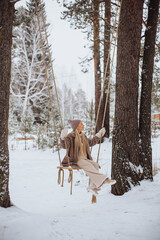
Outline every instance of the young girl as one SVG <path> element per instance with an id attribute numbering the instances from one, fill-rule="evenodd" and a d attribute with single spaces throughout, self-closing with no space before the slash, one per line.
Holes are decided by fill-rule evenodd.
<path id="1" fill-rule="evenodd" d="M 67 134 L 68 133 L 68 129 L 63 129 L 60 136 L 61 146 L 66 149 L 67 149 L 67 153 L 62 162 L 64 166 L 69 164 L 72 165 L 77 165 L 79 168 L 84 170 L 85 172 L 89 177 L 89 184 L 88 191 L 90 191 L 94 194 L 96 195 L 100 189 L 102 185 L 107 183 L 110 184 L 115 184 L 115 180 L 111 180 L 105 175 L 99 172 L 99 167 L 98 163 L 97 163 L 92 160 L 91 153 L 89 147 L 93 146 L 98 143 L 100 139 L 104 136 L 105 132 L 105 128 L 103 128 L 91 139 L 87 138 L 82 132 L 84 130 L 84 126 L 81 120 L 70 120 L 68 121 L 71 126 L 73 130 L 71 133 Z"/>

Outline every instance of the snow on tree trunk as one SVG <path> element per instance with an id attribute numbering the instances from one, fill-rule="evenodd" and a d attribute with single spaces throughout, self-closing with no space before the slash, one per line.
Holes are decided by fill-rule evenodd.
<path id="1" fill-rule="evenodd" d="M 9 94 L 11 67 L 11 57 L 12 35 L 12 29 L 14 10 L 14 4 L 9 2 L 8 0 L 1 0 L 0 3 L 0 207 L 10 207 L 9 182 L 9 161 L 8 138 L 8 125 L 9 105 Z"/>
<path id="2" fill-rule="evenodd" d="M 158 20 L 159 4 L 159 0 L 151 0 L 149 4 L 148 11 L 148 17 L 146 29 L 145 34 L 145 38 L 144 53 L 143 57 L 142 76 L 142 83 L 141 96 L 140 111 L 139 124 L 140 140 L 141 138 L 140 145 L 140 160 L 141 164 L 143 167 L 143 175 L 145 179 L 149 179 L 151 180 L 153 179 L 152 172 L 152 159 L 151 136 L 151 102 L 152 84 L 153 68 L 154 64 L 155 44 L 157 25 Z"/>
<path id="3" fill-rule="evenodd" d="M 139 164 L 139 157 L 138 144 L 139 140 L 138 133 L 138 82 L 139 62 L 140 46 L 141 32 L 142 18 L 143 4 L 143 0 L 126 0 L 122 2 L 122 7 L 120 21 L 118 36 L 117 57 L 116 84 L 115 118 L 114 127 L 112 147 L 112 178 L 116 179 L 117 183 L 112 186 L 112 193 L 116 195 L 121 195 L 130 190 L 131 189 L 131 185 L 135 185 L 139 183 L 138 180 L 137 167 Z"/>

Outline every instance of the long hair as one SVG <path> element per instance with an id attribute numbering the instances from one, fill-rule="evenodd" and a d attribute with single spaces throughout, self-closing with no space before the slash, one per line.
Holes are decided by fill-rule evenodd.
<path id="1" fill-rule="evenodd" d="M 74 156 L 76 159 L 81 155 L 85 155 L 86 153 L 86 139 L 84 134 L 79 134 L 78 130 L 76 130 L 74 131 L 75 135 L 75 139 L 74 150 Z"/>

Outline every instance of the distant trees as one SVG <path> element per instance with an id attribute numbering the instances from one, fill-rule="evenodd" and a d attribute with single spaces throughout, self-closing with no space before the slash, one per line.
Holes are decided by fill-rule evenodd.
<path id="1" fill-rule="evenodd" d="M 31 0 L 27 3 L 27 8 L 20 7 L 16 14 L 14 24 L 14 36 L 12 50 L 12 68 L 11 93 L 12 101 L 19 103 L 18 105 L 11 104 L 11 110 L 10 108 L 11 117 L 17 119 L 18 125 L 22 132 L 28 132 L 26 122 L 32 120 L 33 124 L 38 124 L 45 123 L 46 119 L 44 115 L 44 111 L 46 114 L 47 108 L 49 111 L 48 104 L 49 98 L 48 94 L 48 90 L 46 82 L 45 67 L 43 62 L 42 49 L 38 25 L 35 7 L 35 1 Z M 38 1 L 38 13 L 39 15 L 43 40 L 43 45 L 45 52 L 45 59 L 50 83 L 50 88 L 52 88 L 50 75 L 51 70 L 49 60 L 48 51 L 46 43 L 40 10 L 40 6 Z M 45 17 L 45 7 L 42 1 L 43 12 Z"/>
<path id="2" fill-rule="evenodd" d="M 155 66 L 154 67 L 155 71 L 153 77 L 154 75 L 153 79 L 154 77 L 152 85 L 152 100 L 151 98 L 152 102 L 152 113 L 157 112 L 159 112 L 160 100 L 159 95 L 160 97 L 160 68 L 159 68 Z M 160 55 L 159 53 L 158 57 Z"/>
<path id="3" fill-rule="evenodd" d="M 34 17 L 28 26 L 23 23 L 19 26 L 14 28 L 14 33 L 16 37 L 13 41 L 13 66 L 12 68 L 13 70 L 11 86 L 11 91 L 12 95 L 20 99 L 21 99 L 22 109 L 21 118 L 23 122 L 25 115 L 28 106 L 35 108 L 40 108 L 41 110 L 43 105 L 44 106 L 48 99 L 47 89 L 45 77 L 45 71 L 43 62 L 42 57 L 42 51 L 40 41 L 38 26 L 36 20 L 36 15 Z M 27 17 L 29 18 L 29 14 Z"/>
<path id="4" fill-rule="evenodd" d="M 108 81 L 106 81 L 104 92 L 103 91 L 101 102 L 99 114 L 98 115 L 98 111 L 100 99 L 102 88 L 101 84 L 104 73 L 104 68 L 105 70 L 107 56 L 110 43 L 109 38 L 110 40 L 110 33 L 111 25 L 110 27 L 111 9 L 111 2 L 106 0 L 102 1 L 90 0 L 85 1 L 83 0 L 77 0 L 73 1 L 63 4 L 66 9 L 63 13 L 64 19 L 66 19 L 76 28 L 82 29 L 87 35 L 90 42 L 90 47 L 92 50 L 91 58 L 84 60 L 83 63 L 91 60 L 92 58 L 94 61 L 94 69 L 95 91 L 95 120 L 97 116 L 97 123 L 96 132 L 102 127 L 102 122 L 106 97 L 107 89 L 107 85 Z M 106 137 L 109 137 L 110 130 L 109 129 L 109 111 L 110 105 L 108 102 L 107 107 L 107 112 L 104 123 L 104 127 L 106 128 Z M 108 64 L 107 79 L 109 75 L 109 66 Z"/>
<path id="5" fill-rule="evenodd" d="M 72 91 L 70 87 L 69 89 L 65 83 L 62 88 L 62 90 L 58 89 L 60 100 L 60 104 L 62 117 L 64 125 L 67 126 L 68 124 L 68 120 L 71 119 L 79 119 L 83 121 L 85 125 L 85 130 L 91 133 L 94 124 L 93 119 L 94 112 L 93 107 L 93 103 L 89 103 L 86 97 L 86 93 L 81 89 L 79 89 L 75 92 Z M 91 123 L 92 121 L 92 125 Z"/>
<path id="6" fill-rule="evenodd" d="M 37 19 L 35 5 L 35 0 L 30 0 L 27 4 L 27 9 L 20 8 L 18 13 L 16 19 L 16 25 L 14 29 L 14 33 L 16 37 L 13 43 L 13 55 L 14 71 L 20 65 L 22 66 L 21 70 L 24 67 L 25 72 L 23 71 L 16 72 L 18 76 L 18 79 L 17 77 L 13 79 L 13 85 L 16 79 L 20 84 L 19 78 L 21 78 L 21 82 L 23 82 L 24 86 L 19 88 L 25 92 L 25 98 L 20 94 L 23 101 L 23 107 L 22 116 L 25 111 L 27 102 L 32 108 L 34 115 L 40 115 L 42 109 L 48 101 L 48 94 L 46 82 L 45 69 L 43 61 L 42 47 L 41 45 L 40 36 Z M 38 2 L 38 13 L 40 20 L 41 29 L 43 40 L 43 47 L 45 51 L 45 59 L 49 77 L 50 75 L 50 68 L 48 52 L 46 41 L 44 34 L 44 30 L 41 15 L 39 1 Z M 42 3 L 43 13 L 45 17 L 45 6 L 43 2 Z M 22 18 L 21 22 L 18 20 Z M 48 24 L 45 26 L 48 27 Z"/>
<path id="7" fill-rule="evenodd" d="M 9 161 L 8 140 L 8 127 L 9 105 L 9 92 L 11 73 L 11 57 L 12 35 L 12 31 L 14 11 L 14 4 L 8 0 L 1 0 L 0 3 L 0 207 L 6 207 L 4 208 L 10 207 L 11 203 L 10 204 L 9 185 Z"/>
<path id="8" fill-rule="evenodd" d="M 51 112 L 51 108 L 49 100 L 49 95 L 46 83 L 45 68 L 42 56 L 42 49 L 36 15 L 35 14 L 35 2 L 31 0 L 27 4 L 27 9 L 21 7 L 16 14 L 14 31 L 13 48 L 12 54 L 13 58 L 12 71 L 11 92 L 10 119 L 9 123 L 10 129 L 10 133 L 13 134 L 17 132 L 21 133 L 24 137 L 31 135 L 37 136 L 37 142 L 38 148 L 44 149 L 47 147 L 53 147 L 56 145 L 54 128 L 53 123 L 53 117 Z M 64 85 L 62 89 L 58 89 L 58 94 L 60 102 L 60 107 L 64 125 L 68 125 L 68 119 L 77 118 L 89 123 L 87 116 L 88 101 L 87 101 L 85 93 L 82 89 L 79 89 L 74 93 L 68 86 Z M 52 81 L 50 66 L 48 52 L 44 36 L 43 27 L 41 26 L 43 41 L 43 45 L 45 53 L 45 58 L 48 72 L 50 88 L 51 92 L 52 104 L 56 126 L 57 133 L 59 134 L 61 130 L 61 123 L 55 90 L 53 86 Z M 38 0 L 38 12 L 41 25 L 42 25 L 40 7 Z M 90 128 L 87 129 L 91 132 Z"/>
<path id="9" fill-rule="evenodd" d="M 42 56 L 42 49 L 39 32 L 35 7 L 35 0 L 31 0 L 27 3 L 27 7 L 26 9 L 22 7 L 18 9 L 15 19 L 12 59 L 13 59 L 12 68 L 11 95 L 12 102 L 11 103 L 9 127 L 10 125 L 10 133 L 15 133 L 14 129 L 19 132 L 25 137 L 29 135 L 37 135 L 38 139 L 37 140 L 38 148 L 52 147 L 56 144 L 53 123 L 53 117 L 51 113 L 51 107 L 49 101 L 49 96 L 46 83 L 45 68 Z M 90 122 L 88 118 L 89 112 L 88 113 L 89 104 L 86 98 L 85 92 L 81 89 L 78 89 L 77 92 L 73 92 L 68 86 L 64 85 L 62 89 L 58 89 L 58 94 L 60 102 L 60 107 L 64 125 L 68 125 L 68 119 L 76 118 L 81 119 L 90 125 Z M 56 125 L 56 130 L 58 134 L 61 130 L 61 124 L 55 90 L 53 86 L 48 53 L 42 22 L 40 6 L 40 1 L 37 1 L 38 11 L 40 22 L 43 41 L 43 45 L 48 73 L 51 93 L 52 103 Z M 45 5 L 41 0 L 45 18 L 46 20 Z M 91 132 L 90 127 L 88 127 L 87 131 Z M 13 102 L 18 104 L 12 104 Z M 46 134 L 43 134 L 44 130 Z"/>
<path id="10" fill-rule="evenodd" d="M 36 135 L 38 148 L 40 149 L 44 149 L 48 147 L 56 147 L 55 135 L 52 116 L 51 111 L 51 107 L 49 102 L 45 109 L 43 109 L 43 115 L 41 112 L 41 119 L 45 119 L 45 122 L 37 124 L 34 123 L 34 119 L 32 115 L 32 109 L 28 108 L 23 124 L 21 124 L 21 128 L 19 129 L 16 124 L 19 120 L 21 111 L 19 104 L 16 104 L 15 100 L 20 101 L 17 97 L 12 104 L 11 101 L 11 109 L 15 103 L 16 107 L 14 112 L 11 111 L 9 125 L 10 129 L 10 133 L 13 134 L 19 132 L 25 137 L 26 134 Z M 85 131 L 89 133 L 90 135 L 93 134 L 94 120 L 94 107 L 93 102 L 89 103 L 86 97 L 86 93 L 81 89 L 76 90 L 78 91 L 73 92 L 71 88 L 70 89 L 65 83 L 62 87 L 62 89 L 58 88 L 58 93 L 62 118 L 64 126 L 68 126 L 69 128 L 68 121 L 70 119 L 80 119 L 84 122 L 85 126 Z M 61 125 L 59 112 L 55 92 L 53 91 L 52 101 L 55 121 L 56 123 L 56 130 L 59 135 L 61 129 Z M 13 96 L 15 96 L 11 95 L 11 100 Z M 44 133 L 45 130 L 45 135 Z"/>

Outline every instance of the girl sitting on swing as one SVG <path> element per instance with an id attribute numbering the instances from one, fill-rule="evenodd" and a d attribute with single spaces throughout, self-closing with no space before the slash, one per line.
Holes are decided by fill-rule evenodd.
<path id="1" fill-rule="evenodd" d="M 62 148 L 64 148 L 68 151 L 62 162 L 63 166 L 71 165 L 77 165 L 79 168 L 84 170 L 85 172 L 89 177 L 89 185 L 87 189 L 87 190 L 91 192 L 95 195 L 97 195 L 99 190 L 101 189 L 102 185 L 106 184 L 110 184 L 111 185 L 116 183 L 116 181 L 111 179 L 107 178 L 107 176 L 99 172 L 99 167 L 98 163 L 97 163 L 92 160 L 91 153 L 89 147 L 93 146 L 98 143 L 100 139 L 104 136 L 105 132 L 105 128 L 103 128 L 91 139 L 87 138 L 82 132 L 84 129 L 84 125 L 81 120 L 70 120 L 68 121 L 71 126 L 73 130 L 72 132 L 68 134 L 68 129 L 63 129 L 61 133 L 60 139 Z"/>

